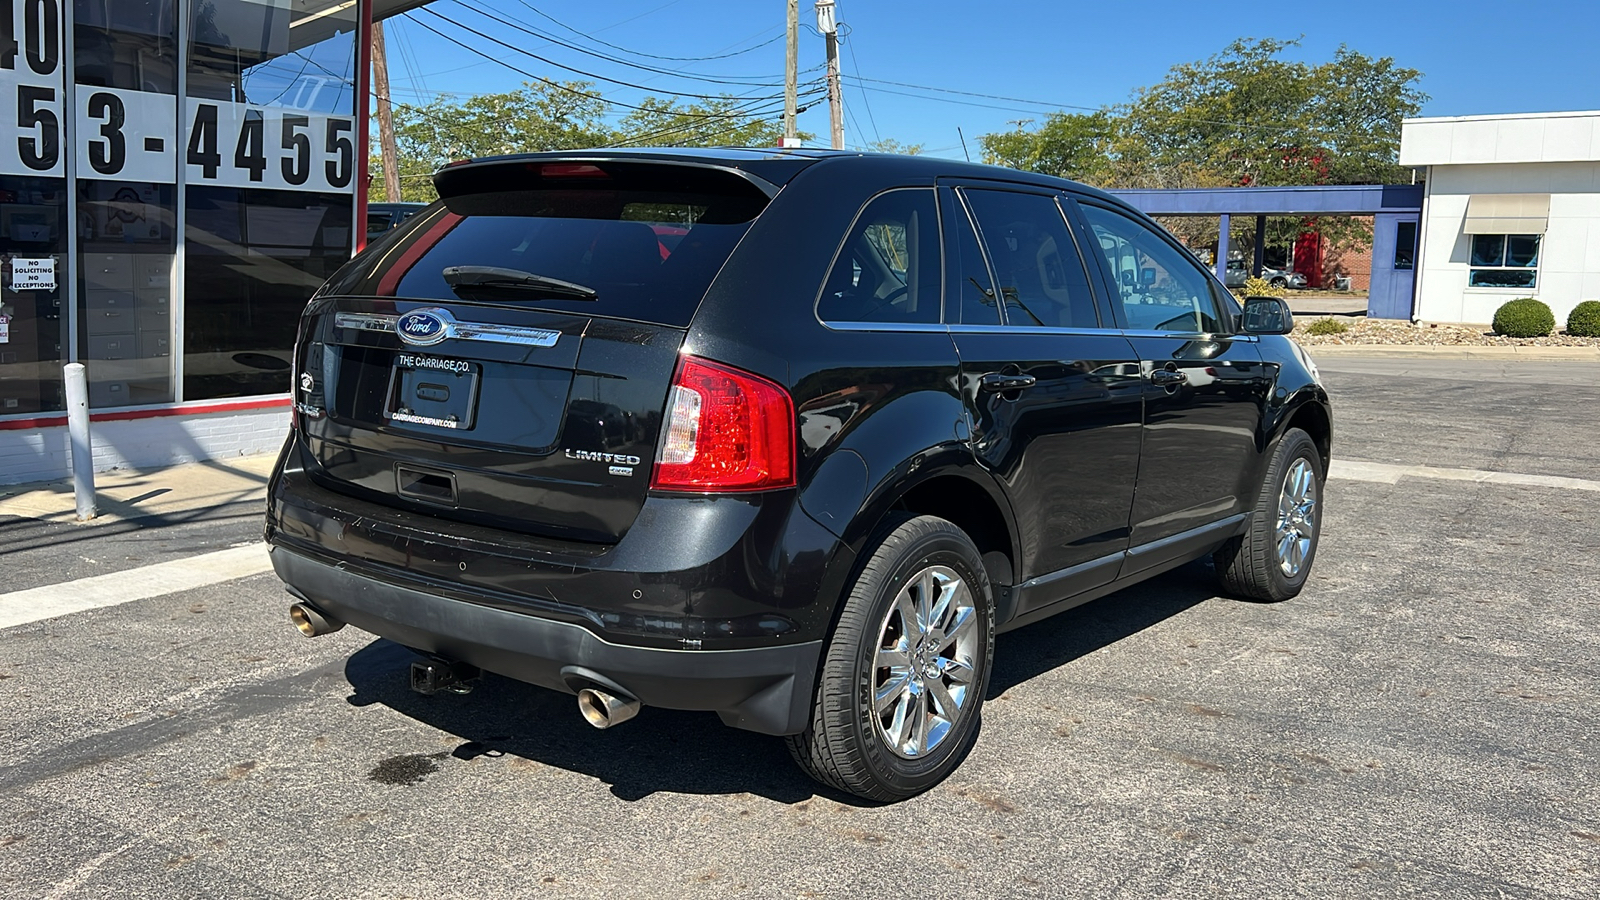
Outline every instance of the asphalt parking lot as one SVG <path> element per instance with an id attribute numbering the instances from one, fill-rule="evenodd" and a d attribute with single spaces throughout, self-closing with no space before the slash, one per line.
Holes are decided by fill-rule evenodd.
<path id="1" fill-rule="evenodd" d="M 283 591 L 270 573 L 0 630 L 0 897 L 1072 897 L 1600 897 L 1600 438 L 1600 364 L 1337 358 L 1320 361 L 1336 403 L 1335 454 L 1346 466 L 1328 483 L 1324 541 L 1307 591 L 1277 606 L 1220 599 L 1198 564 L 1002 638 L 978 748 L 948 783 L 912 801 L 881 808 L 825 792 L 794 769 L 779 741 L 722 727 L 714 716 L 645 709 L 635 721 L 603 733 L 582 724 L 571 698 L 491 676 L 471 695 L 424 698 L 406 691 L 407 651 L 350 629 L 309 642 L 287 625 Z M 80 577 L 86 557 L 124 568 L 258 537 L 250 508 L 229 508 L 157 529 L 89 530 L 0 518 L 0 565 L 26 576 L 3 591 Z M 1533 476 L 1510 484 L 1400 465 Z"/>

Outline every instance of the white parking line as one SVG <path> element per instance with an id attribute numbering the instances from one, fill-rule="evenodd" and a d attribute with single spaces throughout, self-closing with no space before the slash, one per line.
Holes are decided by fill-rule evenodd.
<path id="1" fill-rule="evenodd" d="M 0 594 L 0 628 L 16 626 L 83 611 L 108 607 L 206 586 L 270 571 L 271 566 L 265 544 L 257 543 L 58 584 Z"/>
<path id="2" fill-rule="evenodd" d="M 1390 464 L 1366 461 L 1334 459 L 1328 474 L 1330 478 L 1378 483 L 1397 484 L 1402 477 L 1414 477 L 1506 485 L 1552 487 L 1574 490 L 1600 492 L 1600 481 L 1565 477 L 1499 472 L 1476 469 Z"/>

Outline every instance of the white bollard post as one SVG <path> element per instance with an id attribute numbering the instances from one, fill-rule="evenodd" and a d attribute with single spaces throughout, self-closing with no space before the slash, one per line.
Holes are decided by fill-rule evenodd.
<path id="1" fill-rule="evenodd" d="M 86 369 L 82 363 L 70 363 L 64 366 L 64 373 L 73 481 L 78 521 L 88 521 L 97 515 L 95 494 Z"/>

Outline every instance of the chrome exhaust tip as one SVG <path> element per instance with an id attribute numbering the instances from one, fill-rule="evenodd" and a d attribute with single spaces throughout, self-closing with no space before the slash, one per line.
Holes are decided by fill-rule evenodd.
<path id="1" fill-rule="evenodd" d="M 344 627 L 345 623 L 323 613 L 308 603 L 293 603 L 289 609 L 289 617 L 296 628 L 306 637 L 315 637 L 335 632 Z"/>
<path id="2" fill-rule="evenodd" d="M 641 706 L 640 701 L 631 697 L 619 696 L 594 688 L 584 688 L 578 692 L 577 697 L 580 713 L 589 724 L 598 729 L 605 729 L 629 720 L 637 714 Z"/>

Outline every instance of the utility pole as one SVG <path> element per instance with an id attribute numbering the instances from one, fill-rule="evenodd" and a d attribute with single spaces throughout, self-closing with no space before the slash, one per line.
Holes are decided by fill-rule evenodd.
<path id="1" fill-rule="evenodd" d="M 373 21 L 371 28 L 372 60 L 377 113 L 380 135 L 380 153 L 387 201 L 394 202 L 401 200 L 401 182 L 398 167 L 398 154 L 390 98 L 390 84 L 388 74 L 382 21 Z M 357 228 L 365 226 L 358 222 Z"/>
<path id="2" fill-rule="evenodd" d="M 785 86 L 784 129 L 781 147 L 800 147 L 797 128 L 798 105 L 797 94 L 798 70 L 798 0 L 787 0 L 787 57 Z"/>
<path id="3" fill-rule="evenodd" d="M 843 113 L 838 52 L 838 26 L 834 0 L 816 0 L 815 7 L 819 31 L 824 34 L 826 43 L 826 76 L 831 128 L 831 147 L 836 150 L 844 149 Z"/>

